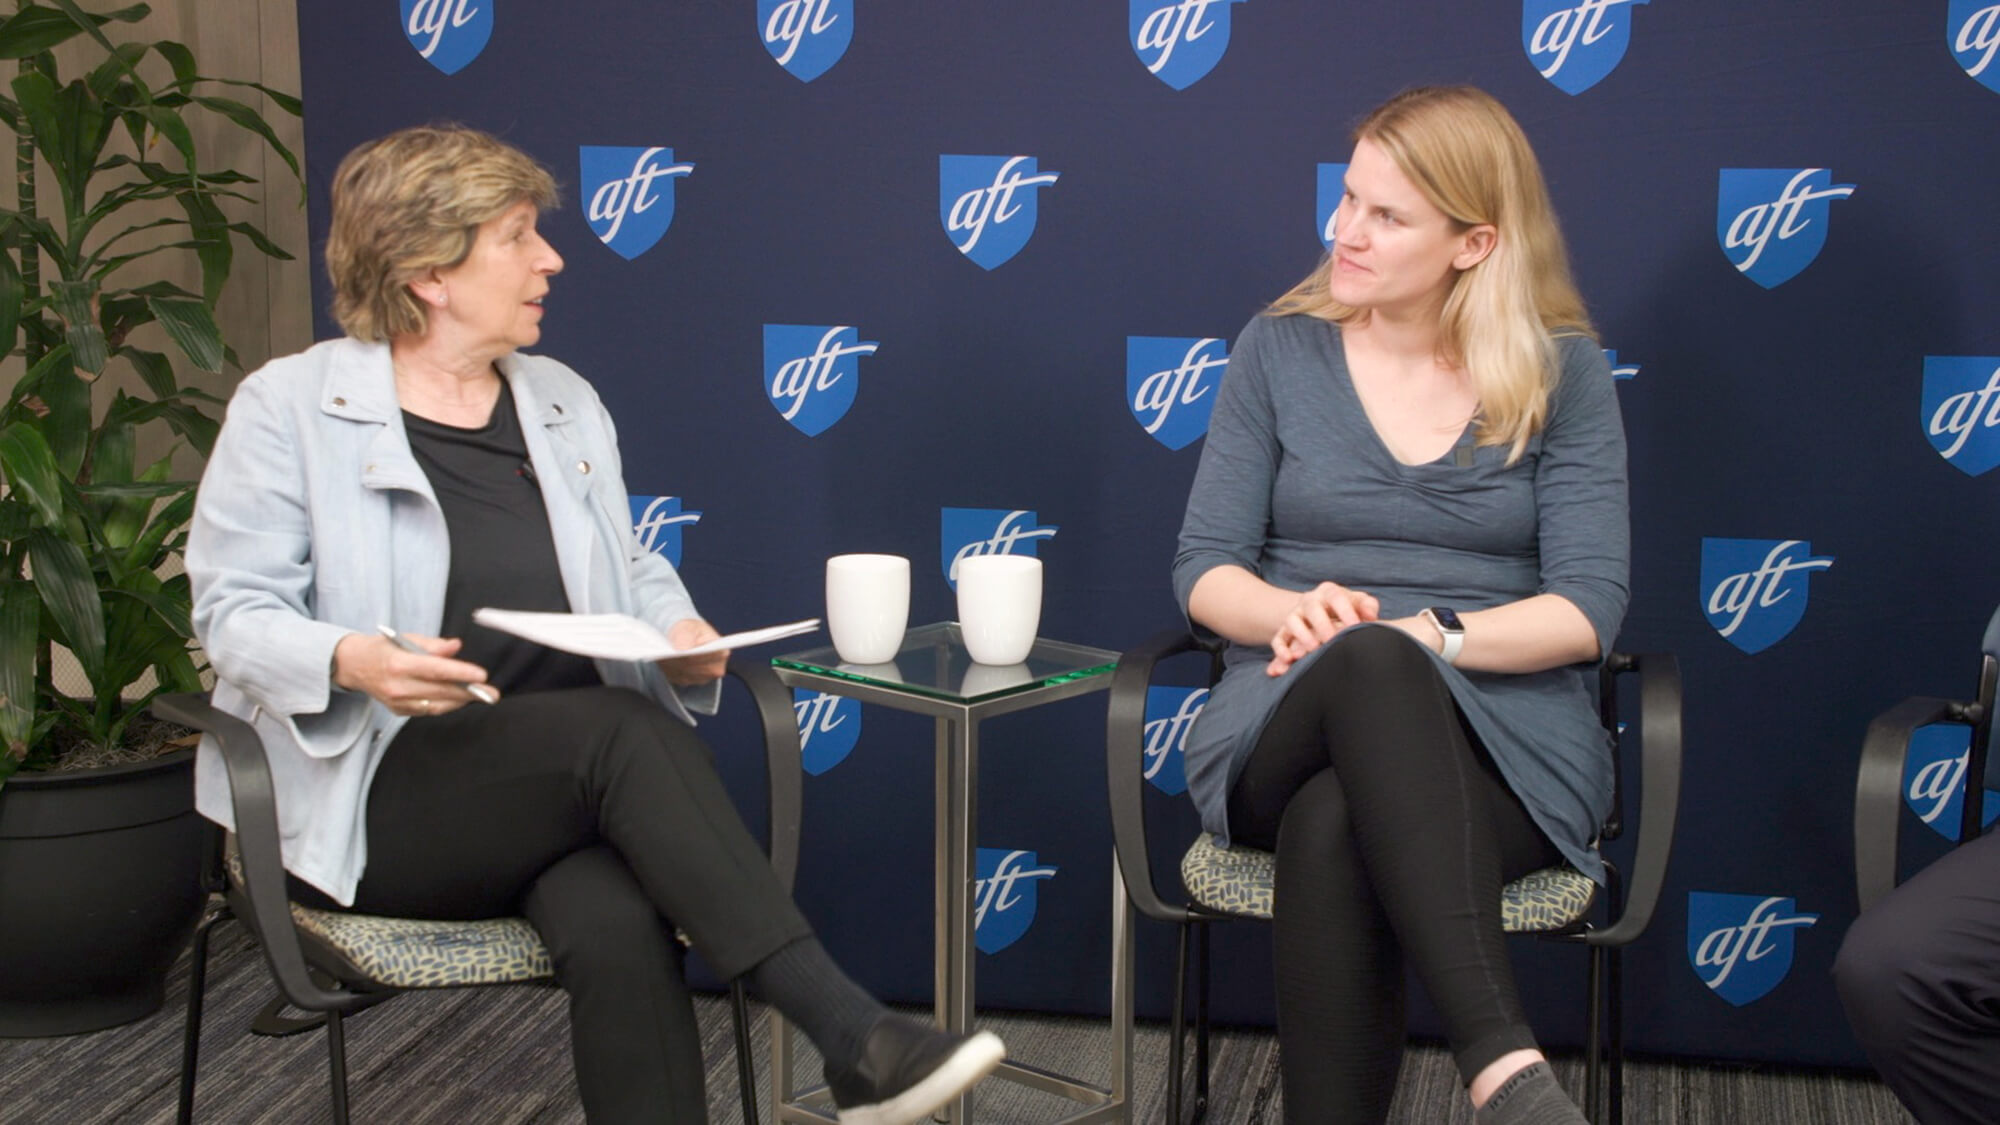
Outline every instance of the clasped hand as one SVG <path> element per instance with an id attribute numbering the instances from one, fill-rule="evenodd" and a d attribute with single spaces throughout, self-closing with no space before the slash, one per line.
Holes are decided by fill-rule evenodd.
<path id="1" fill-rule="evenodd" d="M 1297 602 L 1280 624 L 1270 642 L 1273 658 L 1267 666 L 1267 674 L 1274 677 L 1282 675 L 1297 661 L 1329 641 L 1344 628 L 1379 619 L 1379 601 L 1375 596 L 1331 582 L 1324 582 L 1300 595 Z"/>

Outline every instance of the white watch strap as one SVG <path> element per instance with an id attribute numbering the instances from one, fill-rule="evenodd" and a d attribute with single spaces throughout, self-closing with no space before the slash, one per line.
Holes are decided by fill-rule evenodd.
<path id="1" fill-rule="evenodd" d="M 1446 663 L 1455 665 L 1464 642 L 1464 631 L 1448 631 L 1441 628 L 1439 630 L 1442 640 L 1440 655 Z"/>

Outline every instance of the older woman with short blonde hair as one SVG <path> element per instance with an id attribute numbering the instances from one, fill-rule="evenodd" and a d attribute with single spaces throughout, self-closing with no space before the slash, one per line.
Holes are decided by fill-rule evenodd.
<path id="1" fill-rule="evenodd" d="M 523 351 L 539 342 L 545 298 L 563 261 L 537 230 L 538 215 L 556 203 L 554 179 L 527 154 L 475 130 L 446 126 L 409 129 L 356 148 L 335 172 L 327 259 L 344 336 L 264 366 L 238 387 L 200 487 L 188 550 L 196 631 L 216 670 L 215 705 L 256 725 L 271 759 L 286 864 L 297 896 L 318 905 L 400 916 L 464 920 L 520 913 L 540 932 L 570 1000 L 578 1087 L 592 1123 L 706 1119 L 700 1039 L 684 982 L 678 928 L 724 979 L 742 977 L 819 1046 L 842 1123 L 916 1122 L 987 1074 L 1005 1054 L 993 1035 L 954 1036 L 887 1012 L 829 959 L 738 818 L 692 721 L 715 708 L 727 653 L 634 662 L 583 659 L 473 625 L 474 607 L 634 614 L 685 650 L 715 638 L 671 564 L 636 540 L 611 420 L 591 386 L 563 364 Z M 227 779 L 212 745 L 197 756 L 197 807 L 217 823 L 231 823 Z M 419 652 L 394 645 L 380 627 L 398 630 Z"/>

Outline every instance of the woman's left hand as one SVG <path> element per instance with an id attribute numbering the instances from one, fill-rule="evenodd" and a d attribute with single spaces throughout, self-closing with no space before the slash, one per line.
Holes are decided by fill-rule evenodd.
<path id="1" fill-rule="evenodd" d="M 678 687 L 693 687 L 712 682 L 724 674 L 730 653 L 725 650 L 700 656 L 664 658 L 656 662 L 669 682 Z M 698 618 L 687 618 L 678 622 L 670 628 L 667 635 L 669 642 L 679 649 L 691 648 L 718 638 L 721 634 L 706 621 Z"/>

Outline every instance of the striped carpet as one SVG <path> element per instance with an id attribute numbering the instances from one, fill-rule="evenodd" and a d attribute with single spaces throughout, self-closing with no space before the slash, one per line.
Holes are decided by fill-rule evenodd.
<path id="1" fill-rule="evenodd" d="M 563 997 L 551 987 L 520 986 L 408 995 L 349 1020 L 348 1044 L 354 1121 L 411 1125 L 576 1125 L 584 1121 L 571 1078 Z M 0 1123 L 10 1125 L 148 1125 L 173 1121 L 185 974 L 177 969 L 162 1013 L 136 1024 L 95 1034 L 48 1040 L 0 1040 Z M 247 1034 L 248 1021 L 271 995 L 261 963 L 240 926 L 219 929 L 212 953 L 196 1121 L 221 1125 L 303 1125 L 330 1120 L 324 1041 L 320 1032 L 276 1040 Z M 1627 1067 L 1627 1121 L 1635 1125 L 1794 1125 L 1906 1125 L 1910 1120 L 1880 1084 L 1860 1076 L 1639 1061 Z M 1275 1046 L 1267 1031 L 1219 1033 L 1210 1120 L 1221 1125 L 1276 1125 L 1283 1120 Z M 1015 1058 L 1063 1071 L 1102 1069 L 1104 1025 L 1096 1020 L 998 1015 L 982 1022 L 1005 1037 Z M 1440 1048 L 1419 1046 L 1407 1054 L 1391 1121 L 1400 1125 L 1470 1122 L 1449 1058 Z M 706 998 L 700 1003 L 713 1123 L 741 1125 L 726 1003 Z M 988 1082 L 980 1090 L 975 1120 L 999 1123 L 1053 1121 L 1068 1103 L 1006 1082 Z M 1134 1122 L 1163 1122 L 1166 1033 L 1148 1024 L 1140 1030 Z M 1557 1059 L 1558 1074 L 1573 1091 L 1582 1087 L 1581 1060 Z M 755 1029 L 760 1069 L 767 1045 L 761 1016 Z"/>

